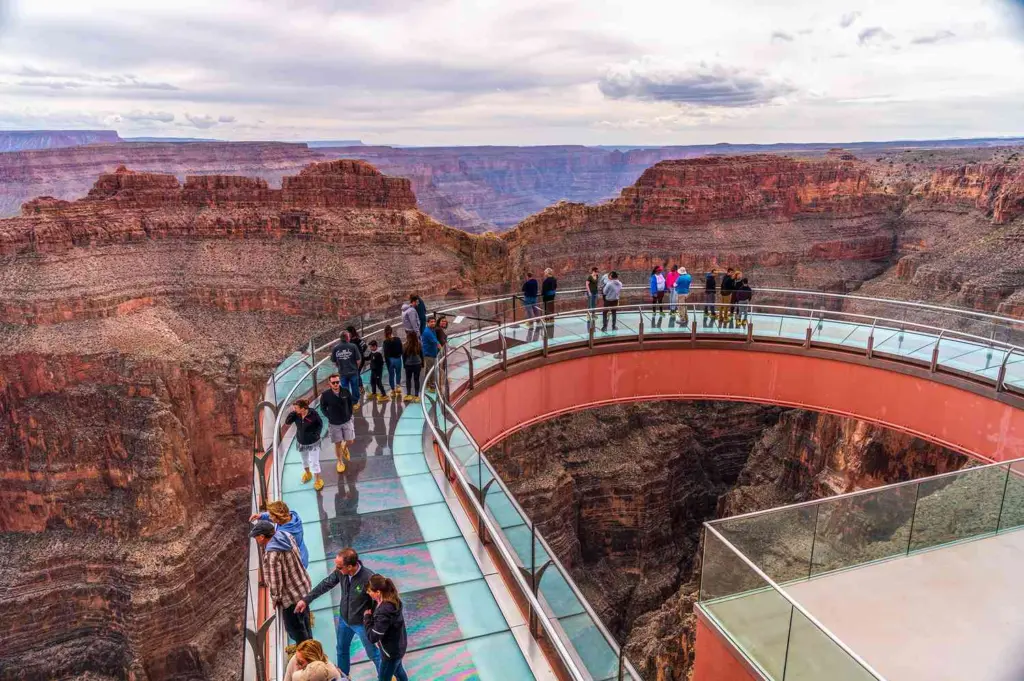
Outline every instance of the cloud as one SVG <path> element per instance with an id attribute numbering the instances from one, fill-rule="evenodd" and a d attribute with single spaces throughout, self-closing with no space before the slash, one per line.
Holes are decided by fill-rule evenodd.
<path id="1" fill-rule="evenodd" d="M 839 24 L 843 28 L 847 28 L 853 24 L 862 14 L 860 11 L 855 11 L 844 14 L 841 18 Z"/>
<path id="2" fill-rule="evenodd" d="M 934 44 L 957 37 L 954 32 L 947 30 L 941 30 L 929 35 L 921 36 L 912 39 L 911 44 Z"/>
<path id="3" fill-rule="evenodd" d="M 140 111 L 136 110 L 122 115 L 122 119 L 137 122 L 148 122 L 171 123 L 175 121 L 175 115 L 169 112 L 155 111 Z"/>
<path id="4" fill-rule="evenodd" d="M 23 79 L 17 84 L 28 87 L 39 87 L 55 89 L 84 88 L 127 90 L 131 91 L 144 90 L 179 91 L 178 87 L 166 82 L 142 80 L 132 74 L 93 74 L 77 72 L 66 72 L 42 69 L 26 65 L 12 73 Z"/>
<path id="5" fill-rule="evenodd" d="M 236 117 L 227 115 L 220 115 L 217 120 L 218 123 L 233 123 L 236 121 Z"/>
<path id="6" fill-rule="evenodd" d="M 893 36 L 881 27 L 876 26 L 863 29 L 858 34 L 858 42 L 860 45 L 864 45 L 874 41 L 888 41 L 893 39 Z"/>
<path id="7" fill-rule="evenodd" d="M 194 115 L 186 113 L 184 117 L 191 126 L 201 129 L 209 129 L 217 125 L 218 121 L 214 117 L 207 115 Z"/>
<path id="8" fill-rule="evenodd" d="M 771 103 L 775 99 L 792 93 L 797 89 L 787 83 L 777 82 L 758 74 L 724 66 L 702 64 L 696 67 L 674 70 L 662 68 L 654 68 L 642 63 L 632 63 L 626 67 L 609 73 L 599 81 L 599 89 L 606 98 L 619 100 L 626 99 L 645 101 L 658 101 L 717 107 L 748 107 Z"/>
<path id="9" fill-rule="evenodd" d="M 771 37 L 772 41 L 779 41 L 792 42 L 794 39 L 793 35 L 790 34 L 783 31 L 779 31 L 777 30 L 772 33 Z"/>

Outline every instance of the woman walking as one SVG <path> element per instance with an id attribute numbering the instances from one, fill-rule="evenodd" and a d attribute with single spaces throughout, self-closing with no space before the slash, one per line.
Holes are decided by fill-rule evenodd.
<path id="1" fill-rule="evenodd" d="M 393 396 L 398 400 L 401 396 L 401 378 L 403 349 L 401 340 L 396 337 L 391 326 L 387 325 L 384 329 L 384 340 L 382 349 L 388 372 L 390 391 L 389 395 Z"/>
<path id="2" fill-rule="evenodd" d="M 405 401 L 415 403 L 420 401 L 420 373 L 423 365 L 422 348 L 419 337 L 415 334 L 406 334 L 406 338 L 403 350 L 403 359 L 406 375 L 406 394 Z"/>
<path id="3" fill-rule="evenodd" d="M 652 271 L 650 282 L 650 291 L 652 299 L 652 321 L 655 314 L 659 314 L 664 317 L 664 299 L 666 291 L 667 282 L 661 265 L 656 265 Z"/>
<path id="4" fill-rule="evenodd" d="M 364 611 L 364 625 L 369 641 L 381 650 L 381 663 L 377 681 L 392 681 L 393 676 L 398 681 L 409 681 L 402 662 L 407 646 L 407 636 L 402 603 L 397 590 L 392 580 L 381 575 L 375 574 L 370 577 L 366 592 L 376 603 L 375 609 Z"/>

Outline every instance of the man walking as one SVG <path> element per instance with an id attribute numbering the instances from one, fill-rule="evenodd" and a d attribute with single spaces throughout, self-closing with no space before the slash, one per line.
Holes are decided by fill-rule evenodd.
<path id="1" fill-rule="evenodd" d="M 380 654 L 378 649 L 369 642 L 363 623 L 363 613 L 374 608 L 373 603 L 367 592 L 367 585 L 374 572 L 362 564 L 355 550 L 346 548 L 339 551 L 334 562 L 335 568 L 330 574 L 296 604 L 295 608 L 296 612 L 305 612 L 310 603 L 336 586 L 340 586 L 340 594 L 339 603 L 340 615 L 337 626 L 337 659 L 339 669 L 348 676 L 350 669 L 350 650 L 353 638 L 358 637 L 374 666 L 379 670 L 380 666 Z"/>
<path id="2" fill-rule="evenodd" d="M 353 408 L 357 411 L 360 407 L 359 366 L 362 358 L 358 346 L 352 343 L 350 334 L 347 330 L 343 334 L 340 342 L 332 348 L 331 357 L 338 370 L 342 386 L 346 388 L 350 394 L 354 403 Z"/>
<path id="3" fill-rule="evenodd" d="M 435 332 L 436 321 L 433 317 L 427 320 L 427 325 L 422 336 L 422 351 L 424 359 L 424 363 L 423 370 L 426 377 L 426 390 L 431 393 L 436 392 L 436 372 L 431 373 L 431 370 L 436 364 L 439 348 L 438 338 Z"/>
<path id="4" fill-rule="evenodd" d="M 353 400 L 351 394 L 346 388 L 341 386 L 339 374 L 333 374 L 328 379 L 329 389 L 320 396 L 320 405 L 328 421 L 328 434 L 334 446 L 337 461 L 335 470 L 340 474 L 346 471 L 346 461 L 350 459 L 350 446 L 354 443 L 355 435 L 353 412 Z"/>
<path id="5" fill-rule="evenodd" d="M 604 306 L 602 314 L 602 332 L 606 332 L 608 323 L 608 312 L 611 308 L 612 324 L 612 331 L 617 330 L 617 308 L 621 294 L 622 286 L 616 271 L 612 271 L 609 276 L 609 279 L 603 290 L 604 302 Z"/>
<path id="6" fill-rule="evenodd" d="M 273 605 L 282 608 L 282 618 L 287 634 L 296 644 L 312 638 L 311 626 L 309 613 L 305 611 L 305 603 L 300 610 L 297 606 L 310 587 L 310 578 L 302 564 L 300 552 L 294 538 L 283 530 L 278 530 L 270 520 L 258 520 L 251 526 L 250 535 L 263 550 L 263 572 Z"/>

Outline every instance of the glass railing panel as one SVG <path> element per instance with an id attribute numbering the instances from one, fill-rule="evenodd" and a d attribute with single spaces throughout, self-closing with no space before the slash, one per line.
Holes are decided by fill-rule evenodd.
<path id="1" fill-rule="evenodd" d="M 915 551 L 995 532 L 998 528 L 1007 472 L 1007 466 L 990 466 L 974 469 L 969 469 L 953 475 L 923 480 L 918 483 L 918 501 L 914 516 L 909 549 Z"/>
<path id="2" fill-rule="evenodd" d="M 913 517 L 916 498 L 916 485 L 905 485 L 823 502 L 816 505 L 818 511 L 810 576 L 854 566 L 907 553 L 909 543 L 911 521 Z"/>
<path id="3" fill-rule="evenodd" d="M 713 533 L 706 530 L 700 590 L 700 601 L 705 610 L 714 618 L 736 646 L 772 679 L 781 681 L 783 677 L 792 611 L 791 604 L 740 558 L 738 554 Z"/>
<path id="4" fill-rule="evenodd" d="M 954 338 L 943 338 L 939 345 L 938 362 L 940 366 L 968 373 L 977 374 L 994 378 L 997 374 L 1005 352 L 996 348 L 967 340 Z"/>
<path id="5" fill-rule="evenodd" d="M 1001 507 L 999 525 L 999 531 L 1011 530 L 1024 526 L 1024 462 L 1016 462 L 1007 465 L 1007 477 L 1005 483 L 1005 490 Z"/>
<path id="6" fill-rule="evenodd" d="M 588 671 L 595 681 L 602 681 L 608 679 L 617 679 L 619 662 L 617 655 L 592 618 L 586 612 L 576 615 L 560 618 L 559 622 L 569 641 Z M 624 673 L 623 678 L 628 679 L 628 675 Z"/>
<path id="7" fill-rule="evenodd" d="M 1007 359 L 1006 364 L 1006 370 L 1004 378 L 1004 385 L 1008 387 L 1019 389 L 1024 389 L 1024 353 L 1013 351 Z"/>
<path id="8" fill-rule="evenodd" d="M 778 677 L 779 681 L 822 681 L 871 681 L 877 678 L 846 652 L 828 635 L 802 613 L 794 608 L 793 612 L 789 646 L 785 667 L 784 677 Z"/>
<path id="9" fill-rule="evenodd" d="M 815 504 L 788 508 L 742 518 L 726 519 L 713 526 L 739 551 L 777 583 L 783 583 L 799 579 L 805 579 L 809 576 L 814 539 L 817 510 Z"/>

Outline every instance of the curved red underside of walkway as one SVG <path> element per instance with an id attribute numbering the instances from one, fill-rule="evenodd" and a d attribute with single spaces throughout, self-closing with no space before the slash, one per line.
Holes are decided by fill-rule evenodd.
<path id="1" fill-rule="evenodd" d="M 734 349 L 653 348 L 641 350 L 628 350 L 559 360 L 554 354 L 546 364 L 518 372 L 470 392 L 457 411 L 478 443 L 486 448 L 524 427 L 560 414 L 612 403 L 645 400 L 686 399 L 750 401 L 802 408 L 853 417 L 903 431 L 983 459 L 999 461 L 1021 456 L 1024 439 L 1024 411 L 987 396 L 945 383 L 881 367 L 806 355 Z"/>

